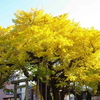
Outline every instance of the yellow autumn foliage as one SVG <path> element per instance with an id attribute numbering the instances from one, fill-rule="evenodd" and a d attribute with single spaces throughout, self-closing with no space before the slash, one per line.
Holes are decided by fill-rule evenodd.
<path id="1" fill-rule="evenodd" d="M 15 24 L 14 26 L 9 27 L 5 29 L 1 27 L 0 28 L 0 59 L 0 64 L 5 64 L 10 63 L 17 67 L 16 68 L 16 69 L 22 66 L 26 66 L 30 64 L 29 60 L 31 59 L 27 52 L 31 52 L 35 56 L 39 58 L 42 57 L 46 59 L 46 61 L 50 61 L 52 62 L 56 60 L 56 59 L 60 59 L 59 64 L 55 64 L 53 68 L 55 72 L 59 70 L 59 71 L 63 69 L 64 70 L 64 74 L 66 77 L 65 81 L 68 80 L 75 82 L 86 82 L 88 79 L 88 83 L 91 82 L 100 81 L 100 75 L 99 77 L 100 71 L 100 31 L 93 29 L 95 28 L 91 28 L 89 29 L 80 27 L 79 23 L 77 23 L 72 20 L 68 19 L 68 14 L 63 14 L 58 16 L 54 16 L 50 14 L 45 13 L 44 10 L 39 10 L 31 8 L 32 9 L 28 12 L 20 10 L 19 10 L 15 13 L 16 19 L 12 19 Z M 9 67 L 4 67 L 7 68 Z"/>

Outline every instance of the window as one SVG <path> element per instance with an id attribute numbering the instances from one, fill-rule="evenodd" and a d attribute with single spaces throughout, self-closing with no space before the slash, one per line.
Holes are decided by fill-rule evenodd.
<path id="1" fill-rule="evenodd" d="M 20 88 L 20 91 L 22 91 L 22 88 Z"/>
<path id="2" fill-rule="evenodd" d="M 15 93 L 11 92 L 13 90 L 9 91 L 6 91 L 6 95 L 13 95 Z"/>

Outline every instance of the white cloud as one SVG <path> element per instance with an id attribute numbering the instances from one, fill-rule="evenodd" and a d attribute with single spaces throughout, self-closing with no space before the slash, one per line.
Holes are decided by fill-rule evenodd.
<path id="1" fill-rule="evenodd" d="M 100 0 L 71 0 L 69 4 L 67 4 L 65 8 L 64 8 L 60 11 L 58 11 L 60 12 L 56 14 L 59 15 L 57 14 L 69 13 L 69 18 L 74 19 L 76 20 L 74 21 L 80 22 L 81 26 L 84 27 L 90 27 L 94 26 L 96 29 L 100 29 L 100 10 L 99 12 L 100 8 Z"/>

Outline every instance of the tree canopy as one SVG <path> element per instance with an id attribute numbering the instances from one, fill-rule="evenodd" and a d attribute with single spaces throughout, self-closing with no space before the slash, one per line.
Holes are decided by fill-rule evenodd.
<path id="1" fill-rule="evenodd" d="M 42 87 L 47 85 L 47 98 L 50 98 L 50 91 L 52 91 L 54 98 L 54 100 L 59 100 L 59 96 L 57 99 L 57 92 L 59 95 L 59 90 L 62 90 L 61 94 L 62 98 L 61 100 L 63 100 L 65 94 L 68 93 L 70 83 L 75 83 L 82 86 L 85 85 L 92 87 L 92 88 L 99 83 L 100 77 L 100 45 L 100 31 L 93 28 L 82 28 L 79 24 L 68 18 L 68 14 L 63 14 L 58 16 L 54 16 L 50 14 L 45 13 L 44 10 L 39 10 L 31 8 L 29 12 L 23 11 L 24 10 L 19 10 L 15 13 L 16 19 L 13 19 L 14 25 L 15 26 L 10 26 L 6 28 L 4 28 L 0 27 L 0 67 L 3 69 L 0 69 L 0 80 L 2 79 L 1 76 L 6 77 L 5 72 L 9 77 L 9 73 L 13 73 L 15 69 L 16 70 L 22 70 L 25 75 L 32 78 L 36 81 L 37 75 L 39 80 L 42 84 Z M 46 100 L 44 94 L 42 94 L 44 90 L 39 88 L 44 100 Z M 51 99 L 46 99 L 48 100 L 53 100 Z M 31 71 L 31 74 L 28 73 Z M 56 95 L 55 93 L 56 90 Z"/>

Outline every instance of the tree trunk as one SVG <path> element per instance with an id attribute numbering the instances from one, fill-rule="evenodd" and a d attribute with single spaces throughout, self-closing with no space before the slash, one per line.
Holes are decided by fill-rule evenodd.
<path id="1" fill-rule="evenodd" d="M 44 100 L 52 100 L 52 98 L 50 92 L 50 86 L 47 86 L 47 96 L 44 95 L 46 95 L 45 91 L 46 93 L 45 86 L 46 88 L 46 83 L 45 83 L 41 81 L 39 83 L 39 89 L 40 93 L 43 97 Z M 48 98 L 45 98 L 46 97 Z"/>
<path id="2" fill-rule="evenodd" d="M 60 95 L 58 91 L 54 91 L 56 92 L 53 91 L 53 95 L 54 100 L 60 100 Z"/>
<path id="3" fill-rule="evenodd" d="M 97 89 L 97 95 L 100 95 L 100 82 Z"/>
<path id="4" fill-rule="evenodd" d="M 60 97 L 59 88 L 56 87 L 56 80 L 54 79 L 52 79 L 50 84 L 51 84 L 52 91 L 53 95 L 53 100 L 60 100 Z"/>
<path id="5" fill-rule="evenodd" d="M 65 94 L 61 94 L 61 99 L 59 100 L 64 100 L 64 98 Z"/>

